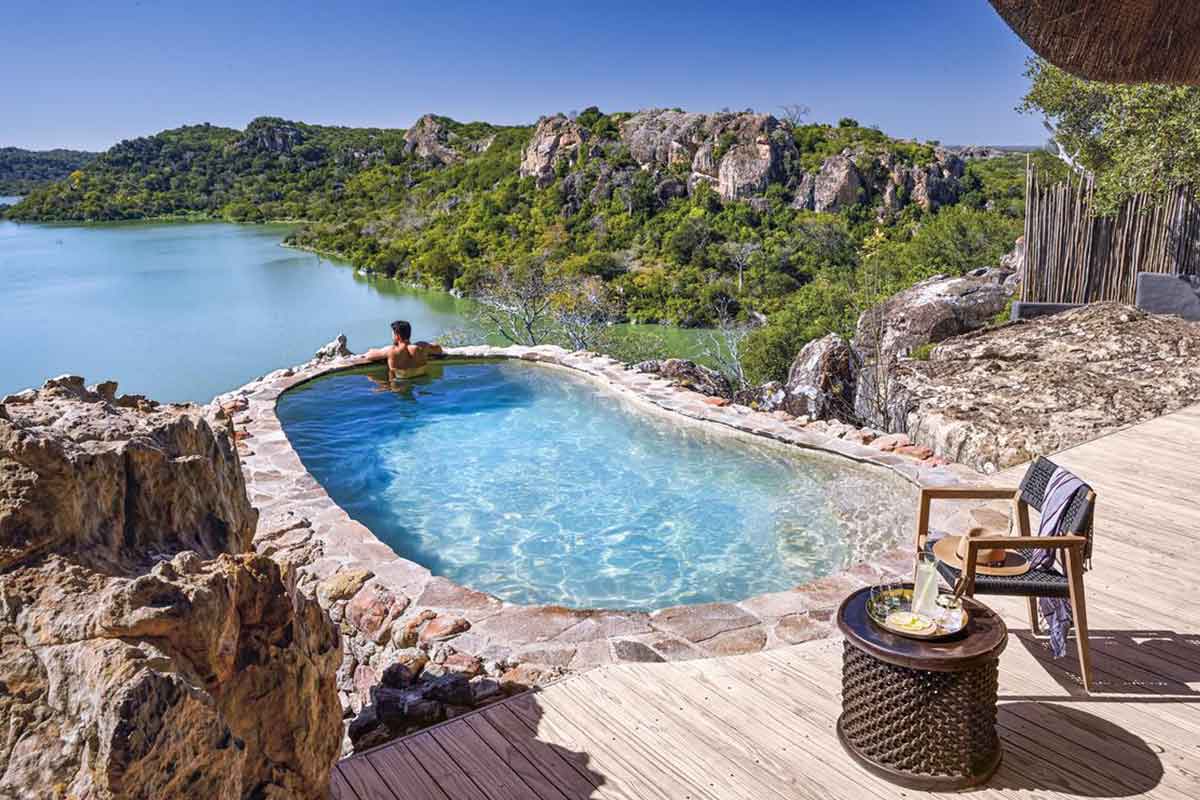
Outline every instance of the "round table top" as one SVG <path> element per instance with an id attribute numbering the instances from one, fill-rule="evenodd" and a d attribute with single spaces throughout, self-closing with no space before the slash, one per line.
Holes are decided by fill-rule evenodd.
<path id="1" fill-rule="evenodd" d="M 967 671 L 997 658 L 1007 645 L 1007 629 L 1003 620 L 990 608 L 970 598 L 962 598 L 969 615 L 968 623 L 963 631 L 949 638 L 934 641 L 909 638 L 889 632 L 870 619 L 866 607 L 870 587 L 865 587 L 849 595 L 839 607 L 837 618 L 838 627 L 850 643 L 876 658 L 895 665 L 912 669 L 945 672 Z"/>

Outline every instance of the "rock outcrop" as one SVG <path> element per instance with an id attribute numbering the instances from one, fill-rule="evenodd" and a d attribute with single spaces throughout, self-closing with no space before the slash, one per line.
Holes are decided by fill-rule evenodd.
<path id="1" fill-rule="evenodd" d="M 289 152 L 304 141 L 304 136 L 297 124 L 276 118 L 260 117 L 250 122 L 236 147 L 261 151 L 277 154 Z"/>
<path id="2" fill-rule="evenodd" d="M 965 170 L 965 162 L 958 155 L 937 147 L 932 163 L 925 164 L 903 164 L 891 153 L 873 154 L 848 150 L 825 160 L 817 171 L 803 175 L 793 195 L 793 207 L 821 212 L 836 212 L 863 203 L 874 205 L 881 215 L 894 214 L 910 202 L 918 204 L 924 211 L 935 211 L 941 206 L 957 202 L 961 189 L 960 182 Z"/>
<path id="3" fill-rule="evenodd" d="M 795 170 L 797 150 L 790 134 L 772 115 L 745 113 L 704 114 L 662 109 L 639 111 L 620 124 L 621 140 L 642 169 L 656 170 L 685 165 L 690 170 L 689 187 L 694 188 L 698 182 L 704 182 L 716 188 L 722 199 L 731 200 L 762 194 L 771 182 L 789 183 L 798 176 Z"/>
<path id="4" fill-rule="evenodd" d="M 864 192 L 862 179 L 853 161 L 846 155 L 838 155 L 827 159 L 814 177 L 811 208 L 819 212 L 835 212 L 857 205 L 861 200 Z"/>
<path id="5" fill-rule="evenodd" d="M 86 389 L 81 378 L 63 377 L 4 399 L 0 411 L 0 700 L 0 797 L 207 798 L 324 798 L 341 735 L 334 673 L 342 656 L 336 629 L 315 601 L 296 591 L 275 561 L 249 552 L 258 515 L 248 501 L 228 421 L 194 406 L 162 406 L 139 396 L 117 396 L 114 382 Z"/>
<path id="6" fill-rule="evenodd" d="M 847 342 L 839 335 L 831 333 L 820 339 L 811 341 L 803 347 L 789 369 L 782 408 L 794 416 L 805 416 L 811 419 L 845 419 L 853 412 L 857 369 L 857 356 Z"/>
<path id="7" fill-rule="evenodd" d="M 900 426 L 915 443 L 928 447 L 938 456 L 968 464 L 989 473 L 1027 460 L 1038 454 L 1050 453 L 1200 401 L 1200 322 L 1186 322 L 1175 317 L 1150 315 L 1128 306 L 1105 302 L 1023 323 L 1012 323 L 957 337 L 935 347 L 929 360 L 902 360 L 891 372 L 896 395 L 904 395 L 905 412 Z"/>
<path id="8" fill-rule="evenodd" d="M 426 114 L 405 132 L 405 152 L 426 159 L 432 163 L 442 165 L 448 165 L 461 160 L 462 156 L 450 145 L 451 134 L 441 120 L 433 114 Z"/>
<path id="9" fill-rule="evenodd" d="M 801 157 L 790 127 L 771 115 L 745 112 L 696 113 L 673 109 L 645 109 L 620 120 L 618 136 L 597 135 L 562 114 L 542 118 L 524 152 L 519 174 L 535 177 L 540 189 L 550 185 L 567 165 L 576 163 L 581 147 L 601 162 L 590 168 L 588 177 L 568 169 L 563 182 L 575 179 L 578 185 L 564 185 L 568 214 L 577 211 L 586 195 L 594 202 L 611 198 L 614 188 L 628 184 L 639 169 L 652 175 L 660 203 L 694 192 L 701 183 L 710 187 L 725 201 L 746 200 L 765 209 L 765 193 L 771 185 L 781 185 L 795 208 L 834 213 L 863 203 L 874 205 L 881 215 L 897 212 L 913 201 L 928 212 L 957 201 L 966 163 L 961 156 L 943 148 L 932 148 L 928 163 L 902 163 L 895 153 L 878 148 L 845 149 L 808 172 L 801 170 Z"/>
<path id="10" fill-rule="evenodd" d="M 632 368 L 640 372 L 659 375 L 670 380 L 677 385 L 709 396 L 727 398 L 731 397 L 733 392 L 729 380 L 720 372 L 686 359 L 669 358 L 669 359 L 642 361 Z"/>
<path id="11" fill-rule="evenodd" d="M 570 162 L 576 158 L 580 147 L 584 146 L 588 136 L 587 132 L 575 122 L 560 114 L 540 119 L 532 139 L 524 151 L 519 170 L 521 177 L 533 176 L 539 189 L 549 185 L 555 180 L 557 167 L 560 162 Z"/>
<path id="12" fill-rule="evenodd" d="M 894 295 L 885 302 L 866 311 L 859 319 L 853 345 L 859 362 L 852 419 L 887 430 L 904 431 L 909 407 L 909 396 L 894 380 L 894 369 L 900 360 L 908 358 L 919 348 L 982 328 L 996 319 L 1011 298 L 1011 287 L 1005 283 L 1010 274 L 1005 269 L 978 269 L 962 277 L 935 276 Z"/>
<path id="13" fill-rule="evenodd" d="M 854 347 L 867 358 L 888 360 L 911 353 L 918 346 L 933 343 L 983 327 L 1004 309 L 1011 295 L 1004 284 L 1010 273 L 1000 269 L 979 269 L 961 277 L 934 276 L 892 296 L 885 302 L 868 310 L 859 319 L 854 340 Z"/>

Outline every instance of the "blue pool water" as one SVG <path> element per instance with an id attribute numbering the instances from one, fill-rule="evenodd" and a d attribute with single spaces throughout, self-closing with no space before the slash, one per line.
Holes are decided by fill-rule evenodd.
<path id="1" fill-rule="evenodd" d="M 516 602 L 650 610 L 680 603 L 735 600 L 787 588 L 837 570 L 901 541 L 912 499 L 908 485 L 889 473 L 830 456 L 807 454 L 631 408 L 626 401 L 582 377 L 521 361 L 438 364 L 429 376 L 388 387 L 380 371 L 362 370 L 323 377 L 284 394 L 277 407 L 284 429 L 305 465 L 340 505 L 403 556 L 461 584 Z"/>

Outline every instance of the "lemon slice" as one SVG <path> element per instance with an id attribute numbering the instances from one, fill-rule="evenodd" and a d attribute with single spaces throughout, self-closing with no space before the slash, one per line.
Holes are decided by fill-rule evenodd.
<path id="1" fill-rule="evenodd" d="M 885 621 L 888 626 L 896 630 L 912 633 L 924 633 L 931 632 L 936 626 L 932 619 L 924 615 L 911 612 L 895 611 L 888 615 Z"/>

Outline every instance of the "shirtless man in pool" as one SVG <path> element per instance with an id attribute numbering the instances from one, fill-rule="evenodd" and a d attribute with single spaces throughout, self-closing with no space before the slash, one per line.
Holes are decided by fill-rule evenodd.
<path id="1" fill-rule="evenodd" d="M 370 349 L 365 355 L 368 360 L 375 361 L 386 360 L 389 368 L 389 374 L 392 379 L 416 377 L 424 373 L 429 356 L 441 355 L 443 351 L 440 345 L 428 343 L 423 341 L 411 342 L 411 324 L 406 321 L 396 321 L 391 324 L 393 335 L 393 344 L 388 347 Z"/>

